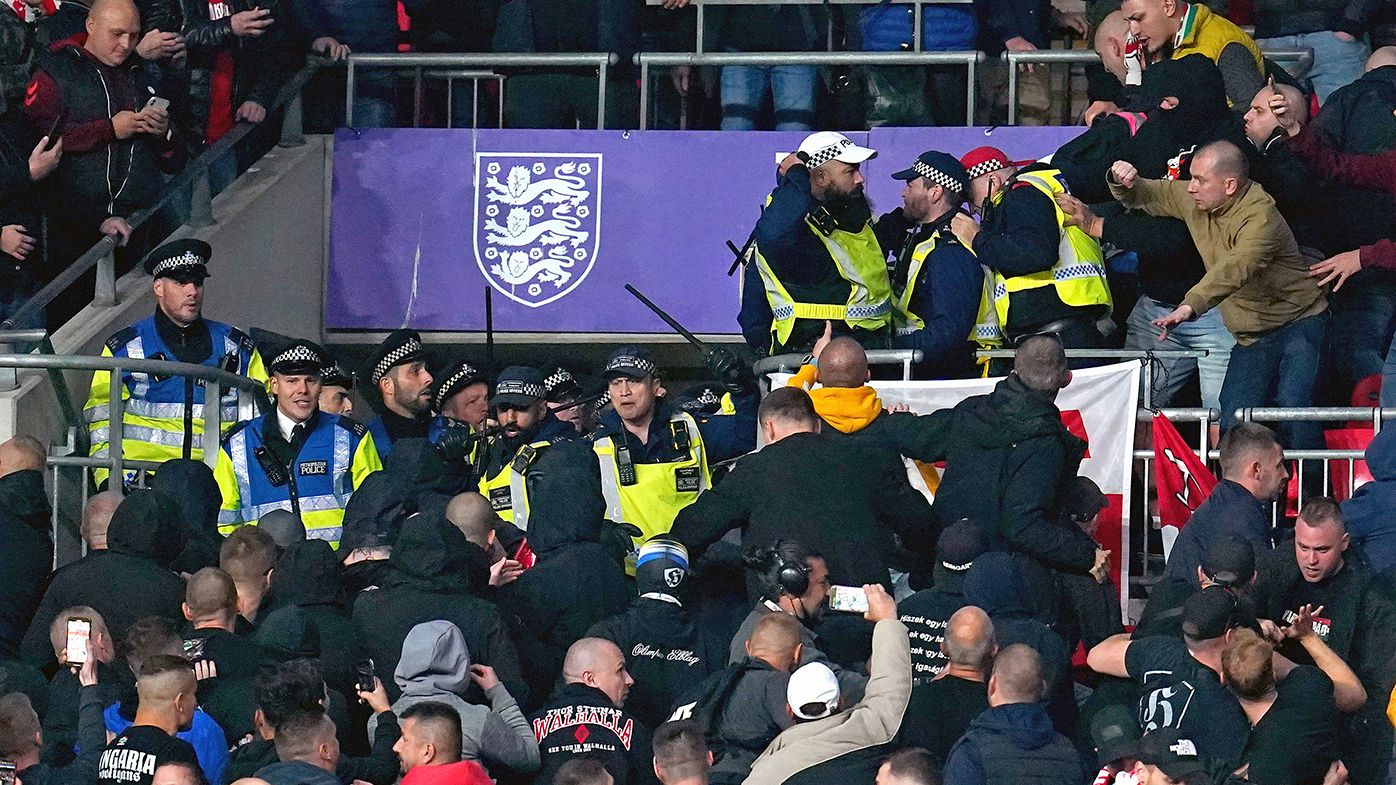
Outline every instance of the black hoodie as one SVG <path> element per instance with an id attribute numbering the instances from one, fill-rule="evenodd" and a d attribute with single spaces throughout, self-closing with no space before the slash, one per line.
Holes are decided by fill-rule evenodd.
<path id="1" fill-rule="evenodd" d="M 1085 442 L 1070 433 L 1061 422 L 1060 412 L 1050 395 L 1028 388 L 1015 374 L 1000 381 L 989 395 L 967 398 L 944 416 L 951 420 L 943 456 L 947 466 L 932 508 L 933 519 L 946 524 L 966 517 L 980 525 L 989 548 L 1021 552 L 1053 569 L 1085 574 L 1094 564 L 1096 544 L 1077 527 L 1064 525 L 1059 510 L 1059 497 L 1070 490 L 1085 452 Z"/>
<path id="2" fill-rule="evenodd" d="M 151 489 L 168 495 L 177 505 L 181 522 L 185 525 L 188 539 L 184 548 L 171 565 L 173 571 L 191 574 L 204 567 L 218 565 L 222 538 L 218 531 L 218 515 L 222 500 L 221 493 L 211 469 L 204 462 L 188 459 L 173 459 L 162 464 L 150 484 Z"/>
<path id="3" fill-rule="evenodd" d="M 484 564 L 484 552 L 470 546 L 461 532 L 440 516 L 419 514 L 403 522 L 390 562 L 392 568 L 383 587 L 365 589 L 354 601 L 352 619 L 363 655 L 373 658 L 378 676 L 394 700 L 399 692 L 393 677 L 403 643 L 413 626 L 423 622 L 439 619 L 453 622 L 463 633 L 473 661 L 493 667 L 509 692 L 522 702 L 527 692 L 513 642 L 509 638 L 497 607 L 469 593 L 472 559 Z"/>
<path id="4" fill-rule="evenodd" d="M 342 569 L 335 553 L 328 543 L 318 540 L 309 540 L 291 545 L 281 557 L 272 576 L 273 593 L 279 606 L 296 605 L 318 634 L 321 664 L 327 683 L 334 689 L 351 695 L 354 687 L 354 664 L 358 656 L 358 644 L 350 614 L 343 601 Z"/>
<path id="5" fill-rule="evenodd" d="M 0 591 L 0 660 L 16 657 L 26 629 L 43 595 L 53 558 L 53 545 L 50 533 L 50 506 L 45 492 L 43 473 L 37 470 L 23 470 L 0 477 L 0 544 L 0 574 L 4 579 Z"/>
<path id="6" fill-rule="evenodd" d="M 545 695 L 559 675 L 567 649 L 595 624 L 626 609 L 631 596 L 622 566 L 600 542 L 605 513 L 604 501 L 589 494 L 576 494 L 573 489 L 598 481 L 598 466 L 585 443 L 565 442 L 545 448 L 527 474 L 530 515 L 528 542 L 538 562 L 520 576 L 504 595 L 506 605 L 517 620 L 515 631 L 529 686 L 535 696 Z"/>
<path id="7" fill-rule="evenodd" d="M 49 637 L 49 625 L 65 607 L 88 605 L 101 613 L 114 640 L 120 640 L 134 621 L 147 616 L 163 616 L 178 627 L 184 623 L 182 608 L 185 591 L 185 581 L 168 567 L 184 548 L 186 531 L 173 500 L 157 491 L 137 489 L 118 505 L 108 529 L 109 550 L 97 550 L 55 573 L 22 643 L 23 658 L 41 669 L 53 662 L 54 655 Z"/>

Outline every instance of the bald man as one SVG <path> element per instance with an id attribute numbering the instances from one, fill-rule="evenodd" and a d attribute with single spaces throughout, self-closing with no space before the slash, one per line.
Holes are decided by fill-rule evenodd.
<path id="1" fill-rule="evenodd" d="M 1375 155 L 1396 148 L 1396 78 L 1396 46 L 1384 46 L 1374 51 L 1367 61 L 1365 73 L 1359 78 L 1329 95 L 1314 122 L 1337 151 L 1354 154 Z"/>
<path id="2" fill-rule="evenodd" d="M 467 540 L 479 547 L 485 552 L 490 562 L 490 585 L 498 588 L 513 582 L 522 574 L 525 568 L 519 561 L 508 557 L 509 553 L 517 550 L 523 541 L 523 533 L 511 524 L 502 520 L 494 510 L 492 504 L 479 493 L 467 492 L 454 496 L 448 504 L 445 515 L 448 521 L 463 533 Z M 504 543 L 499 540 L 500 533 L 506 533 L 508 542 Z"/>
<path id="3" fill-rule="evenodd" d="M 1265 406 L 1312 407 L 1318 378 L 1319 354 L 1328 324 L 1326 292 L 1314 286 L 1292 231 L 1265 188 L 1251 181 L 1248 161 L 1236 145 L 1223 141 L 1203 146 L 1194 157 L 1188 182 L 1142 179 L 1132 164 L 1118 160 L 1110 171 L 1111 193 L 1126 206 L 1184 220 L 1208 271 L 1189 291 L 1174 311 L 1152 322 L 1162 333 L 1218 307 L 1225 325 L 1237 339 L 1220 394 L 1224 429 L 1233 425 L 1239 408 Z M 1288 449 L 1315 449 L 1323 447 L 1322 431 L 1316 423 L 1282 423 L 1279 428 Z"/>
<path id="4" fill-rule="evenodd" d="M 235 632 L 239 605 L 239 595 L 233 578 L 221 569 L 210 567 L 195 572 L 187 581 L 183 614 L 194 630 L 185 635 L 185 651 L 205 679 L 200 682 L 199 704 L 222 728 L 231 749 L 238 741 L 254 731 L 253 716 L 257 708 L 253 689 L 263 654 L 258 646 Z"/>
<path id="5" fill-rule="evenodd" d="M 914 687 L 897 746 L 922 746 L 930 753 L 937 766 L 943 766 L 953 745 L 965 733 L 973 719 L 988 708 L 986 681 L 997 650 L 994 628 L 989 616 L 980 608 L 968 606 L 951 615 L 946 626 L 941 646 L 949 664 L 935 680 Z"/>
<path id="6" fill-rule="evenodd" d="M 612 642 L 598 638 L 581 638 L 568 649 L 563 666 L 564 683 L 530 719 L 538 740 L 542 763 L 537 780 L 538 785 L 550 785 L 562 764 L 578 755 L 589 754 L 599 758 L 617 785 L 654 781 L 650 731 L 623 707 L 633 680 L 627 671 L 625 657 Z"/>
<path id="7" fill-rule="evenodd" d="M 113 514 L 124 497 L 119 491 L 109 490 L 92 495 L 85 507 L 80 528 L 80 534 L 89 551 L 103 550 L 107 549 L 107 533 Z"/>
<path id="8" fill-rule="evenodd" d="M 1076 749 L 1066 738 L 1052 730 L 1042 702 L 1045 687 L 1041 660 L 1037 652 L 1022 643 L 1005 647 L 995 658 L 988 686 L 988 709 L 971 722 L 965 734 L 952 748 L 944 769 L 944 782 L 959 785 L 1002 781 L 1007 772 L 1033 772 L 1033 781 L 1059 783 L 1082 782 L 1086 780 L 1082 761 Z"/>
<path id="9" fill-rule="evenodd" d="M 1084 115 L 1084 123 L 1089 127 L 1100 116 L 1120 111 L 1120 105 L 1126 103 L 1125 85 L 1128 80 L 1129 62 L 1125 57 L 1129 31 L 1128 23 L 1121 11 L 1115 10 L 1098 22 L 1092 32 L 1093 47 L 1101 59 L 1100 65 L 1090 64 L 1086 70 L 1090 103 Z"/>
<path id="10" fill-rule="evenodd" d="M 0 659 L 15 658 L 31 619 L 40 604 L 53 562 L 53 544 L 50 532 L 51 510 L 44 484 L 45 448 L 31 436 L 18 435 L 0 444 L 0 544 L 0 572 L 5 578 L 0 588 Z"/>
<path id="11" fill-rule="evenodd" d="M 1286 133 L 1270 107 L 1270 98 L 1278 92 L 1287 98 L 1287 105 L 1293 107 L 1293 112 L 1300 123 L 1308 123 L 1308 105 L 1303 93 L 1295 86 L 1279 83 L 1261 88 L 1252 100 L 1244 116 L 1245 135 L 1259 151 L 1266 152 L 1269 148 L 1287 137 Z"/>
<path id="12" fill-rule="evenodd" d="M 163 184 L 157 163 L 169 126 L 167 109 L 147 104 L 152 94 L 142 60 L 132 57 L 142 32 L 140 16 L 132 0 L 95 0 L 86 20 L 87 39 L 79 46 L 73 38 L 63 43 L 39 67 L 28 86 L 23 110 L 32 127 L 46 131 L 61 118 L 63 156 L 47 181 L 61 209 L 50 210 L 49 259 L 63 265 L 74 259 L 105 234 L 118 235 L 123 245 L 132 231 L 123 218 L 148 204 Z M 55 301 L 49 310 L 49 321 L 62 323 L 81 305 L 72 295 Z M 122 177 L 108 176 L 114 161 L 119 162 Z"/>
<path id="13" fill-rule="evenodd" d="M 180 763 L 198 767 L 198 762 L 193 747 L 174 735 L 191 727 L 197 703 L 195 674 L 190 663 L 180 656 L 161 654 L 150 657 L 143 662 L 137 684 L 138 702 L 134 723 L 112 741 L 101 755 L 97 782 L 101 785 L 152 785 L 157 768 L 168 763 Z"/>
<path id="14" fill-rule="evenodd" d="M 794 617 L 783 613 L 771 613 L 760 618 L 744 645 L 747 657 L 741 664 L 728 698 L 712 721 L 720 738 L 742 742 L 727 744 L 713 763 L 710 780 L 722 782 L 740 782 L 750 774 L 752 765 L 762 750 L 783 731 L 795 723 L 786 708 L 786 689 L 790 675 L 799 665 L 802 650 L 800 624 Z M 729 670 L 712 676 L 693 692 L 699 695 L 716 680 L 729 678 Z M 680 706 L 676 716 L 693 709 L 694 705 Z"/>

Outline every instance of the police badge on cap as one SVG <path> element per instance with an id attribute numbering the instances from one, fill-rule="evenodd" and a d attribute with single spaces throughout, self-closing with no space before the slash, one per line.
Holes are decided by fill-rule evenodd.
<path id="1" fill-rule="evenodd" d="M 603 377 L 608 381 L 621 377 L 633 379 L 639 379 L 656 374 L 657 368 L 647 351 L 638 345 L 626 345 L 618 348 L 611 353 L 603 372 Z"/>
<path id="2" fill-rule="evenodd" d="M 320 375 L 326 363 L 326 354 L 317 344 L 303 340 L 296 340 L 277 351 L 268 366 L 270 374 L 293 375 Z"/>
<path id="3" fill-rule="evenodd" d="M 390 334 L 370 359 L 368 366 L 368 378 L 370 385 L 376 385 L 392 368 L 426 358 L 426 351 L 417 332 L 409 329 L 399 329 Z"/>
<path id="4" fill-rule="evenodd" d="M 474 384 L 488 381 L 484 374 L 468 363 L 462 361 L 454 363 L 446 368 L 440 376 L 441 380 L 433 397 L 433 406 L 439 412 L 447 400 Z"/>
<path id="5" fill-rule="evenodd" d="M 177 280 L 198 282 L 208 277 L 207 265 L 212 255 L 212 248 L 206 241 L 190 238 L 184 238 L 163 244 L 150 253 L 145 260 L 143 266 L 146 272 L 156 279 L 167 277 Z"/>
<path id="6" fill-rule="evenodd" d="M 322 370 L 322 382 L 324 386 L 329 387 L 335 386 L 344 388 L 348 390 L 352 389 L 354 384 L 354 376 L 336 359 L 327 356 L 325 358 L 325 364 Z"/>
<path id="7" fill-rule="evenodd" d="M 494 409 L 502 404 L 515 407 L 525 407 L 530 406 L 545 398 L 546 392 L 543 373 L 537 369 L 521 366 L 512 366 L 501 371 L 496 381 L 495 394 L 489 399 L 489 406 Z"/>

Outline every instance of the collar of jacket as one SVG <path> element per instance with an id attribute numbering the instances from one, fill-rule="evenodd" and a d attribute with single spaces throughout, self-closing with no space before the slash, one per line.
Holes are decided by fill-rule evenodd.
<path id="1" fill-rule="evenodd" d="M 883 413 L 882 402 L 873 388 L 866 385 L 854 388 L 842 388 L 830 387 L 820 388 L 810 391 L 816 412 L 829 426 L 842 433 L 849 434 L 857 432 L 867 427 Z"/>
<path id="2" fill-rule="evenodd" d="M 672 416 L 670 407 L 664 398 L 656 398 L 647 439 L 643 446 L 648 450 L 652 449 L 664 439 L 668 439 L 669 431 L 667 425 Z M 618 413 L 613 408 L 603 414 L 601 420 L 602 429 L 598 432 L 597 437 L 620 437 L 630 444 L 639 444 L 638 438 L 626 428 Z"/>
<path id="3" fill-rule="evenodd" d="M 1243 200 L 1249 192 L 1253 186 L 1253 181 L 1248 180 L 1240 188 L 1236 194 L 1221 205 L 1209 211 L 1209 216 L 1215 218 L 1222 218 L 1229 214 L 1237 204 Z"/>

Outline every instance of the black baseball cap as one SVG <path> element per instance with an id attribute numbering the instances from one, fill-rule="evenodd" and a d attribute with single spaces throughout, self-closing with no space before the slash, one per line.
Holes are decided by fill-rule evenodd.
<path id="1" fill-rule="evenodd" d="M 1138 743 L 1142 736 L 1142 730 L 1133 711 L 1122 705 L 1111 705 L 1103 708 L 1092 719 L 1090 728 L 1091 738 L 1100 764 L 1104 765 L 1118 761 L 1126 757 L 1133 757 L 1137 751 Z"/>
<path id="2" fill-rule="evenodd" d="M 620 377 L 635 379 L 642 379 L 656 374 L 657 368 L 648 351 L 637 345 L 625 345 L 614 350 L 608 359 L 603 372 L 603 377 L 608 381 Z"/>
<path id="3" fill-rule="evenodd" d="M 501 371 L 496 380 L 495 392 L 487 404 L 492 408 L 504 404 L 523 407 L 532 405 L 545 398 L 546 392 L 543 373 L 539 369 L 522 366 L 511 366 Z"/>
<path id="4" fill-rule="evenodd" d="M 921 154 L 910 167 L 892 174 L 892 178 L 903 181 L 909 181 L 919 178 L 925 178 L 962 196 L 968 191 L 969 178 L 965 169 L 957 159 L 947 153 L 936 151 L 928 151 Z"/>
<path id="5" fill-rule="evenodd" d="M 1183 605 L 1182 630 L 1186 637 L 1197 641 L 1212 640 L 1221 637 L 1235 625 L 1237 602 L 1235 596 L 1228 589 L 1218 586 L 1203 589 L 1189 597 Z"/>
<path id="6" fill-rule="evenodd" d="M 973 521 L 967 518 L 963 518 L 947 527 L 938 538 L 936 546 L 936 561 L 933 567 L 934 584 L 942 589 L 954 590 L 961 585 L 973 562 L 988 549 L 981 528 Z"/>
<path id="7" fill-rule="evenodd" d="M 1248 541 L 1234 537 L 1227 537 L 1211 543 L 1204 551 L 1201 558 L 1201 567 L 1204 574 L 1213 581 L 1227 587 L 1236 587 L 1246 585 L 1254 578 L 1256 569 L 1254 549 Z"/>
<path id="8" fill-rule="evenodd" d="M 1181 780 L 1194 774 L 1209 772 L 1209 767 L 1200 754 L 1194 741 L 1181 735 L 1176 728 L 1163 727 L 1146 734 L 1137 742 L 1134 757 L 1145 764 L 1156 766 L 1172 780 Z"/>

